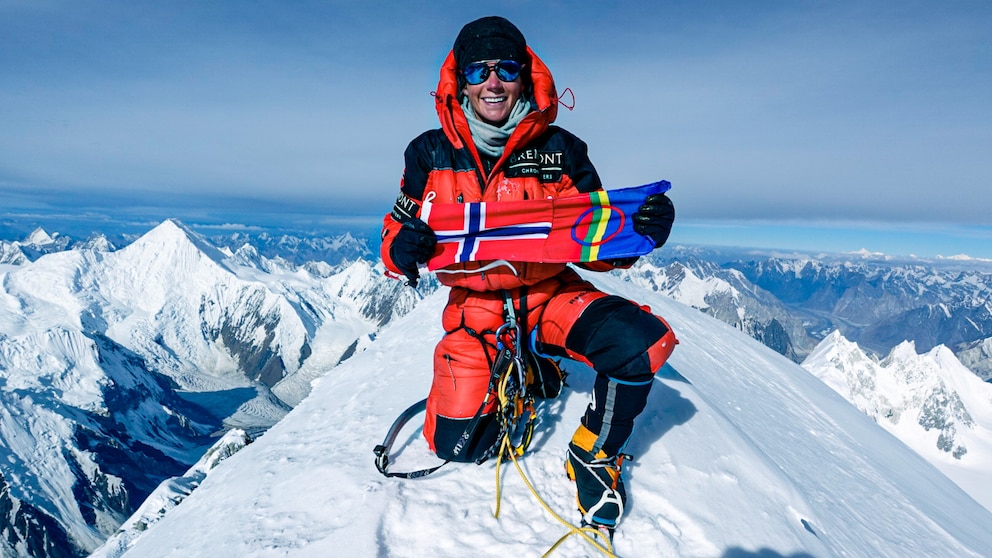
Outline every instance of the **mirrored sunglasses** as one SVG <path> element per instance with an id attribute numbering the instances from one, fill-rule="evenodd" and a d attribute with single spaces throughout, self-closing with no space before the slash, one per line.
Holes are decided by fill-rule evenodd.
<path id="1" fill-rule="evenodd" d="M 491 72 L 495 71 L 498 79 L 504 82 L 511 82 L 516 80 L 520 76 L 523 66 L 518 62 L 511 60 L 501 60 L 492 64 L 485 62 L 477 62 L 466 65 L 462 72 L 465 79 L 468 84 L 475 85 L 481 84 L 487 80 Z"/>

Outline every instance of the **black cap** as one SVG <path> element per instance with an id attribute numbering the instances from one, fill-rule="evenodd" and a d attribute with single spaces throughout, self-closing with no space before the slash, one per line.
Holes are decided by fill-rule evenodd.
<path id="1" fill-rule="evenodd" d="M 455 41 L 453 50 L 458 70 L 460 70 L 470 63 L 485 60 L 513 60 L 525 65 L 529 60 L 526 48 L 526 41 L 519 29 L 506 19 L 498 16 L 489 16 L 478 19 L 467 24 L 462 28 Z"/>

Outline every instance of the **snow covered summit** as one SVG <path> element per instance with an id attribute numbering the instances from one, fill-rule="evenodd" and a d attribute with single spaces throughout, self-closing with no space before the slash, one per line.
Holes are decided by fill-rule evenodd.
<path id="1" fill-rule="evenodd" d="M 628 450 L 636 457 L 626 469 L 630 498 L 628 515 L 617 534 L 615 551 L 622 556 L 992 556 L 992 515 L 927 462 L 806 371 L 734 329 L 699 312 L 610 277 L 593 276 L 600 287 L 649 304 L 672 323 L 682 342 L 661 372 Z M 193 494 L 126 548 L 105 548 L 97 555 L 137 557 L 294 556 L 535 556 L 549 549 L 567 530 L 543 510 L 509 464 L 503 469 L 502 513 L 494 519 L 496 464 L 452 465 L 425 479 L 410 481 L 383 478 L 374 468 L 372 451 L 399 412 L 425 395 L 430 382 L 431 345 L 441 334 L 439 319 L 444 292 L 429 297 L 412 313 L 390 324 L 367 348 L 320 379 L 309 396 L 264 436 L 215 468 Z M 589 398 L 592 371 L 568 362 L 570 388 L 560 398 L 541 407 L 535 443 L 522 461 L 523 470 L 550 507 L 575 522 L 574 488 L 564 476 L 562 463 L 566 445 Z M 414 469 L 436 462 L 412 426 L 396 441 L 395 469 Z M 562 556 L 590 556 L 596 551 L 574 536 L 555 551 Z"/>
<path id="2" fill-rule="evenodd" d="M 261 260 L 258 266 L 228 255 L 177 221 L 168 220 L 120 251 L 106 252 L 96 247 L 42 254 L 36 259 L 0 267 L 0 494 L 0 556 L 85 556 L 105 541 L 163 480 L 188 469 L 225 429 L 238 426 L 253 434 L 274 424 L 310 390 L 310 379 L 358 351 L 383 323 L 403 313 L 419 296 L 377 273 L 368 262 L 354 262 L 315 276 L 304 269 Z"/>
<path id="3" fill-rule="evenodd" d="M 42 228 L 40 227 L 35 229 L 32 233 L 25 238 L 23 244 L 30 245 L 42 246 L 54 243 L 55 239 Z"/>

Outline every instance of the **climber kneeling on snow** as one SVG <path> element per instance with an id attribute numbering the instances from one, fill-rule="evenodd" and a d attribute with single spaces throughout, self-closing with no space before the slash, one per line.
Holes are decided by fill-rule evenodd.
<path id="1" fill-rule="evenodd" d="M 490 387 L 490 368 L 496 354 L 496 332 L 506 321 L 507 300 L 522 323 L 523 335 L 533 353 L 569 358 L 588 363 L 596 372 L 593 398 L 568 448 L 566 472 L 576 482 L 578 505 L 586 523 L 612 528 L 620 520 L 627 495 L 619 473 L 624 451 L 636 418 L 645 407 L 655 372 L 663 366 L 678 341 L 666 321 L 631 301 L 601 292 L 564 263 L 495 260 L 455 263 L 437 271 L 438 280 L 451 288 L 442 319 L 445 333 L 434 352 L 434 378 L 427 401 L 424 434 L 431 449 L 442 459 L 470 462 L 485 456 L 496 441 L 495 400 L 479 411 Z M 420 218 L 425 199 L 436 205 L 556 198 L 603 190 L 601 180 L 588 157 L 585 143 L 565 130 L 550 124 L 556 119 L 558 99 L 551 73 L 514 25 L 501 17 L 486 17 L 464 25 L 443 65 L 435 97 L 441 128 L 425 132 L 410 143 L 405 153 L 405 169 L 400 194 L 391 213 L 384 218 L 382 257 L 387 269 L 417 285 L 418 266 L 434 256 L 437 242 L 434 231 Z M 635 230 L 661 247 L 667 240 L 674 218 L 673 204 L 663 193 L 649 196 L 634 216 Z M 636 258 L 579 264 L 598 272 L 631 265 Z M 464 444 L 466 430 L 471 429 L 471 439 Z"/>

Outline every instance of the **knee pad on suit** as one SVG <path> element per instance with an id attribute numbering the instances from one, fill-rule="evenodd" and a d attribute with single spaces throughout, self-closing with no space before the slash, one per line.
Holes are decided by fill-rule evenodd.
<path id="1" fill-rule="evenodd" d="M 677 341 L 671 328 L 663 318 L 653 315 L 649 310 L 618 296 L 607 296 L 595 300 L 585 308 L 571 329 L 565 341 L 565 347 L 569 352 L 581 355 L 598 373 L 619 379 L 636 382 L 648 379 L 663 366 L 673 351 Z"/>

